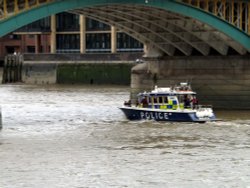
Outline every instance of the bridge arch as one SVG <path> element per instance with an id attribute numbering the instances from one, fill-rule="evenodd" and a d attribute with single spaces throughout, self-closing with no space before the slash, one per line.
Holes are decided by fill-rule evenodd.
<path id="1" fill-rule="evenodd" d="M 86 15 L 88 17 L 113 25 L 147 45 L 156 50 L 169 55 L 174 55 L 176 51 L 189 56 L 194 49 L 204 55 L 208 55 L 212 48 L 222 55 L 227 55 L 230 47 L 240 54 L 244 54 L 250 51 L 250 39 L 248 34 L 242 31 L 225 21 L 209 13 L 197 8 L 171 0 L 94 0 L 90 1 L 78 0 L 67 0 L 61 1 L 56 0 L 48 4 L 44 4 L 0 21 L 0 37 L 23 26 L 45 17 L 65 11 L 69 11 L 74 13 Z"/>

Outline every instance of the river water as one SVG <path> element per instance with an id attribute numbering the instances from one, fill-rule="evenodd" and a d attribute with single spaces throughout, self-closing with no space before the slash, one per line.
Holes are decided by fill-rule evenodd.
<path id="1" fill-rule="evenodd" d="M 22 187 L 33 188 L 52 188 L 119 187 L 193 187 L 250 187 L 250 111 L 225 111 L 217 112 L 218 117 L 224 119 L 224 121 L 203 124 L 181 123 L 159 123 L 151 121 L 128 121 L 117 107 L 123 103 L 129 96 L 129 88 L 125 87 L 103 86 L 60 86 L 56 85 L 50 86 L 20 85 L 0 85 L 0 96 L 3 118 L 3 128 L 0 132 L 0 188 L 18 188 Z"/>

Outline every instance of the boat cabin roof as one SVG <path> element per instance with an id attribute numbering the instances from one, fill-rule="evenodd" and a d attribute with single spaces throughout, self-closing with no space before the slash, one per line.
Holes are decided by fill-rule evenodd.
<path id="1" fill-rule="evenodd" d="M 166 87 L 164 88 L 160 88 L 156 87 L 155 89 L 150 92 L 139 93 L 138 95 L 139 97 L 142 96 L 168 96 L 185 95 L 196 95 L 196 92 L 195 92 L 191 90 L 182 90 L 182 89 L 177 87 L 173 89 L 171 88 Z"/>

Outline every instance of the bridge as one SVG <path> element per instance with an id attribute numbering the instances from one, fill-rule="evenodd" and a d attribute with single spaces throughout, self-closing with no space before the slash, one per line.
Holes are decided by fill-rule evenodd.
<path id="1" fill-rule="evenodd" d="M 250 40 L 249 36 L 250 30 L 250 2 L 241 0 L 146 0 L 95 0 L 91 1 L 79 0 L 0 0 L 0 36 L 5 35 L 23 26 L 45 17 L 61 12 L 65 11 L 86 16 L 108 24 L 114 26 L 114 29 L 118 29 L 137 39 L 145 45 L 145 51 L 148 56 L 156 56 L 169 55 L 167 56 L 181 55 L 190 56 L 194 54 L 200 54 L 205 56 L 216 53 L 221 55 L 236 54 L 244 55 L 250 51 Z"/>
<path id="2" fill-rule="evenodd" d="M 80 21 L 84 23 L 84 17 L 88 17 L 113 26 L 111 34 L 117 29 L 124 32 L 140 41 L 144 44 L 145 62 L 136 66 L 132 69 L 131 86 L 132 96 L 139 91 L 151 88 L 156 84 L 160 86 L 173 85 L 180 81 L 191 81 L 193 87 L 200 95 L 201 102 L 213 105 L 218 108 L 243 109 L 250 109 L 250 102 L 249 98 L 250 92 L 250 64 L 249 60 L 250 44 L 250 2 L 243 0 L 125 0 L 93 0 L 89 1 L 85 0 L 0 0 L 0 37 L 5 35 L 23 26 L 45 17 L 51 16 L 51 26 L 55 25 L 55 14 L 66 11 L 72 13 L 81 15 Z M 80 41 L 81 49 L 83 49 L 85 40 L 80 31 Z M 51 39 L 55 38 L 55 27 L 51 27 Z M 84 30 L 84 24 L 82 24 L 80 30 Z M 116 45 L 115 36 L 112 45 Z M 56 46 L 51 44 L 51 49 Z"/>

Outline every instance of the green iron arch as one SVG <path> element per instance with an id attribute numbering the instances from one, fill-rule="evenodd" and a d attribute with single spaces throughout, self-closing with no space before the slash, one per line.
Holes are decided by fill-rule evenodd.
<path id="1" fill-rule="evenodd" d="M 232 39 L 236 41 L 249 51 L 250 51 L 250 38 L 248 34 L 244 32 L 227 22 L 209 13 L 197 8 L 171 0 L 93 0 L 89 1 L 85 0 L 56 0 L 50 3 L 42 5 L 37 7 L 0 21 L 0 37 L 5 35 L 19 28 L 35 21 L 54 14 L 78 8 L 83 8 L 99 6 L 104 6 L 116 4 L 125 4 L 142 5 L 157 8 L 164 9 L 168 11 L 189 17 L 193 18 L 211 26 L 221 32 L 232 38 Z"/>

